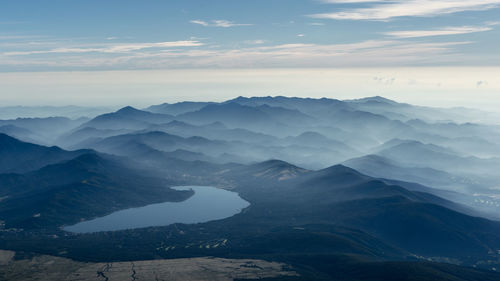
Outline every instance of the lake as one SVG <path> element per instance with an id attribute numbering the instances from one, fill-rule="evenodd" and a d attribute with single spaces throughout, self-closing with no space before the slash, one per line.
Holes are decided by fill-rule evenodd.
<path id="1" fill-rule="evenodd" d="M 191 224 L 200 223 L 227 218 L 239 213 L 251 204 L 241 198 L 237 193 L 213 187 L 203 186 L 186 186 L 184 187 L 174 187 L 171 189 L 180 190 L 193 190 L 195 194 L 183 202 L 168 202 L 149 205 L 144 207 L 134 208 L 118 211 L 106 216 L 87 221 L 81 222 L 72 226 L 64 227 L 65 231 L 77 233 L 88 233 L 106 231 L 113 231 L 148 227 L 155 226 L 164 226 L 176 223 Z"/>

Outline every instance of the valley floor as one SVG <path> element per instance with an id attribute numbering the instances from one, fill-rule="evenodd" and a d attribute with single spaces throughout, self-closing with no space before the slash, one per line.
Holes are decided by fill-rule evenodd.
<path id="1" fill-rule="evenodd" d="M 209 257 L 181 259 L 124 262 L 104 263 L 89 263 L 77 262 L 69 259 L 45 255 L 24 259 L 14 260 L 15 251 L 0 251 L 0 280 L 16 280 L 21 281 L 28 280 L 53 281 L 51 280 L 81 281 L 106 280 L 110 281 L 117 280 L 153 280 L 192 281 L 213 280 L 228 281 L 236 279 L 255 279 L 292 276 L 297 276 L 297 272 L 292 271 L 286 264 L 250 259 L 225 259 Z"/>

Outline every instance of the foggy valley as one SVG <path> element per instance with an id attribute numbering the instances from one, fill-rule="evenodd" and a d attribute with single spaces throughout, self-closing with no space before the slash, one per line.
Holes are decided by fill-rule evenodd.
<path id="1" fill-rule="evenodd" d="M 74 117 L 73 112 L 49 117 L 39 108 L 32 108 L 32 117 L 0 120 L 0 206 L 1 234 L 0 249 L 15 251 L 21 260 L 31 253 L 62 257 L 87 262 L 132 261 L 213 256 L 224 258 L 252 258 L 281 262 L 294 269 L 285 278 L 296 278 L 295 274 L 309 278 L 360 278 L 341 270 L 322 268 L 334 261 L 348 271 L 349 265 L 370 266 L 373 262 L 383 269 L 385 262 L 396 261 L 401 268 L 420 266 L 423 274 L 451 275 L 451 264 L 474 267 L 465 270 L 484 280 L 495 280 L 499 276 L 478 269 L 492 270 L 500 261 L 500 185 L 500 126 L 488 114 L 473 110 L 415 106 L 379 97 L 348 100 L 277 97 L 241 97 L 223 102 L 185 102 L 155 105 L 140 109 L 128 106 L 116 111 L 95 115 L 98 109 L 87 108 Z M 215 193 L 194 201 L 188 201 L 213 188 L 228 191 L 227 195 Z M 16 272 L 16 263 L 1 270 L 5 279 Z M 372 269 L 373 278 L 383 278 L 383 273 Z M 170 207 L 160 207 L 163 202 L 172 202 Z M 180 202 L 196 202 L 181 207 Z M 215 214 L 217 206 L 226 208 Z M 196 186 L 179 190 L 178 186 Z M 170 223 L 167 217 L 179 217 Z"/>
<path id="2" fill-rule="evenodd" d="M 169 0 L 96 0 L 74 1 L 0 0 L 0 281 L 449 281 L 500 281 L 500 47 L 500 0 Z"/>

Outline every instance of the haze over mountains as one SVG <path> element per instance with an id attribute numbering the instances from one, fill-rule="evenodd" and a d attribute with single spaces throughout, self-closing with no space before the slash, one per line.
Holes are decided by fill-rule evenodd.
<path id="1" fill-rule="evenodd" d="M 421 267 L 427 275 L 417 280 L 446 275 L 447 280 L 478 280 L 499 277 L 495 273 L 467 268 L 475 279 L 454 279 L 448 276 L 450 265 L 437 263 L 422 264 L 417 261 L 445 262 L 491 270 L 500 263 L 500 158 L 500 125 L 481 118 L 481 113 L 475 110 L 432 108 L 402 104 L 378 96 L 358 100 L 310 99 L 279 97 L 238 98 L 224 102 L 188 102 L 154 105 L 144 109 L 128 107 L 94 116 L 88 115 L 77 116 L 57 110 L 62 116 L 0 120 L 0 245 L 2 249 L 40 253 L 98 262 L 205 256 L 275 259 L 296 266 L 299 273 L 313 280 L 360 280 L 346 272 L 336 277 L 328 268 L 331 263 L 364 266 L 374 263 L 370 274 L 375 274 L 389 261 L 399 261 L 402 268 Z M 227 219 L 194 225 L 176 225 L 94 234 L 69 234 L 60 227 L 109 214 L 119 210 L 168 201 L 181 201 L 193 195 L 187 191 L 178 191 L 168 188 L 179 185 L 209 185 L 237 192 L 252 205 L 240 213 Z M 95 113 L 101 109 L 86 109 Z"/>
<path id="2" fill-rule="evenodd" d="M 467 110 L 430 108 L 399 103 L 380 97 L 341 101 L 332 99 L 310 99 L 279 97 L 264 97 L 248 98 L 241 97 L 221 103 L 194 102 L 154 105 L 143 110 L 128 107 L 90 119 L 80 118 L 73 120 L 62 117 L 5 120 L 0 122 L 0 131 L 21 140 L 47 145 L 56 145 L 68 149 L 94 149 L 101 152 L 131 157 L 155 153 L 185 160 L 200 160 L 218 163 L 236 163 L 247 164 L 273 159 L 280 159 L 308 169 L 321 169 L 341 162 L 372 176 L 414 182 L 440 189 L 444 189 L 477 196 L 468 201 L 478 205 L 488 201 L 483 207 L 494 211 L 499 204 L 494 199 L 499 177 L 496 172 L 500 166 L 500 126 L 477 122 L 462 122 L 466 120 L 478 121 L 477 111 Z"/>

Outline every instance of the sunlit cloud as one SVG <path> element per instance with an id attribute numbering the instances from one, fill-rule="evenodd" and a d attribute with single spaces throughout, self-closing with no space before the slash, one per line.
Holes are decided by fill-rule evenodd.
<path id="1" fill-rule="evenodd" d="M 102 47 L 87 47 L 83 48 L 79 47 L 67 47 L 57 48 L 46 50 L 15 51 L 2 53 L 3 55 L 8 56 L 35 55 L 33 54 L 52 54 L 57 53 L 61 54 L 70 53 L 126 53 L 128 52 L 151 48 L 161 48 L 184 47 L 193 47 L 205 45 L 198 41 L 173 41 L 171 42 L 146 43 L 126 44 L 118 44 Z"/>
<path id="2" fill-rule="evenodd" d="M 267 40 L 258 39 L 256 40 L 246 40 L 244 43 L 252 45 L 260 45 L 265 43 L 266 41 Z"/>
<path id="3" fill-rule="evenodd" d="M 486 81 L 480 80 L 482 81 L 478 81 L 476 84 L 476 85 L 478 88 L 481 87 L 486 86 L 488 85 L 488 81 Z"/>
<path id="4" fill-rule="evenodd" d="M 4 56 L 0 61 L 0 66 L 6 66 L 31 67 L 36 66 L 67 69 L 171 69 L 180 68 L 207 68 L 288 67 L 336 67 L 359 66 L 393 66 L 402 64 L 413 65 L 424 65 L 428 64 L 462 62 L 465 58 L 454 51 L 455 46 L 472 43 L 465 42 L 426 43 L 418 42 L 405 42 L 390 40 L 372 40 L 346 44 L 285 44 L 269 46 L 256 46 L 238 49 L 148 49 L 141 49 L 137 51 L 125 53 L 122 49 L 113 53 L 88 53 L 88 49 L 81 49 L 57 50 L 65 58 L 58 59 L 56 51 L 50 56 L 27 56 L 20 59 L 16 56 Z M 132 48 L 123 48 L 129 50 Z"/>
<path id="5" fill-rule="evenodd" d="M 326 0 L 322 2 L 335 4 L 346 3 L 351 3 L 374 2 L 371 6 L 364 8 L 347 9 L 342 11 L 327 13 L 321 13 L 310 15 L 310 17 L 322 19 L 349 20 L 389 20 L 398 17 L 428 17 L 461 12 L 470 11 L 482 11 L 500 7 L 500 0 L 442 0 L 438 1 L 430 0 L 408 0 L 404 1 L 400 0 L 388 1 L 360 1 L 338 0 Z"/>
<path id="6" fill-rule="evenodd" d="M 316 22 L 311 22 L 313 23 L 309 23 L 308 25 L 315 26 L 324 26 L 325 24 L 324 23 Z"/>
<path id="7" fill-rule="evenodd" d="M 250 26 L 253 24 L 249 24 L 235 23 L 231 21 L 225 20 L 213 20 L 209 22 L 201 20 L 191 20 L 190 23 L 195 24 L 201 25 L 207 27 L 221 27 L 225 28 L 241 26 Z"/>
<path id="8" fill-rule="evenodd" d="M 27 39 L 31 39 L 44 38 L 44 36 L 32 35 L 0 35 L 0 40 L 16 40 Z"/>
<path id="9" fill-rule="evenodd" d="M 48 39 L 46 44 L 41 40 L 35 44 L 24 42 L 17 42 L 21 45 L 6 46 L 0 53 L 0 70 L 21 69 L 79 70 L 126 69 L 168 69 L 191 68 L 207 68 L 312 67 L 382 66 L 410 65 L 462 64 L 472 61 L 459 50 L 461 45 L 474 43 L 467 41 L 437 42 L 412 42 L 408 40 L 397 40 L 401 38 L 408 38 L 477 32 L 489 30 L 493 27 L 484 23 L 484 27 L 443 28 L 432 30 L 395 31 L 383 33 L 393 39 L 360 40 L 349 43 L 300 43 L 306 35 L 302 33 L 296 34 L 296 41 L 286 44 L 270 44 L 274 42 L 261 39 L 252 39 L 241 41 L 241 45 L 222 45 L 207 39 L 193 38 L 183 41 L 125 43 L 107 40 L 99 43 L 61 39 L 60 40 Z"/>
<path id="10" fill-rule="evenodd" d="M 479 32 L 483 32 L 492 30 L 492 27 L 481 27 L 465 26 L 460 27 L 446 27 L 438 29 L 428 30 L 414 30 L 394 31 L 382 33 L 385 35 L 400 38 L 406 38 L 427 37 L 434 36 L 455 35 L 466 34 Z"/>

